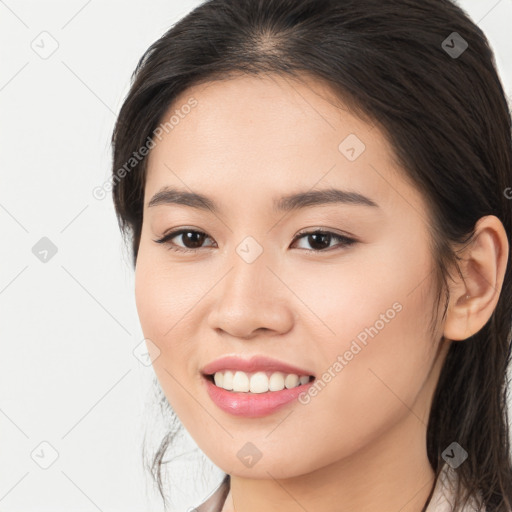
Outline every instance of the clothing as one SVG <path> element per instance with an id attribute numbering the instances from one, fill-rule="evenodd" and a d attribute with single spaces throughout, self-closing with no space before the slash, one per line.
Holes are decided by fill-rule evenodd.
<path id="1" fill-rule="evenodd" d="M 454 486 L 458 477 L 455 469 L 445 463 L 442 468 L 438 479 L 436 482 L 432 496 L 425 512 L 452 512 Z M 224 503 L 229 492 L 230 480 L 230 476 L 226 475 L 221 483 L 214 493 L 204 502 L 193 510 L 193 512 L 221 512 Z M 478 507 L 478 501 L 482 502 L 480 493 L 477 501 L 474 497 L 471 499 L 463 510 L 463 512 L 487 512 L 483 504 L 480 510 Z"/>
<path id="2" fill-rule="evenodd" d="M 223 506 L 230 489 L 229 483 L 230 481 L 230 475 L 226 475 L 221 483 L 217 489 L 207 500 L 197 507 L 193 508 L 191 512 L 221 512 Z"/>
<path id="3" fill-rule="evenodd" d="M 455 485 L 458 477 L 456 469 L 453 469 L 449 464 L 445 463 L 442 468 L 439 477 L 437 481 L 430 501 L 425 512 L 452 512 Z M 480 493 L 478 493 L 478 498 L 472 497 L 463 509 L 463 512 L 487 512 Z"/>

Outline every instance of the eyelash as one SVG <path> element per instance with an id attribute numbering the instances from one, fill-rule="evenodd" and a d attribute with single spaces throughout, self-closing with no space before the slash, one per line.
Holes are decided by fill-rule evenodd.
<path id="1" fill-rule="evenodd" d="M 185 233 L 194 233 L 207 236 L 207 234 L 201 231 L 186 228 L 173 231 L 154 241 L 156 243 L 168 245 L 168 249 L 174 251 L 182 253 L 190 253 L 197 252 L 200 248 L 193 249 L 181 247 L 175 244 L 170 242 L 171 239 Z M 331 238 L 337 239 L 342 247 L 347 247 L 357 243 L 357 240 L 341 235 L 332 232 L 319 230 L 314 230 L 312 231 L 305 231 L 301 232 L 293 239 L 292 243 L 294 243 L 298 240 L 308 235 L 314 234 L 331 235 Z M 300 249 L 309 253 L 318 253 L 330 251 L 334 249 L 332 247 L 325 249 Z"/>

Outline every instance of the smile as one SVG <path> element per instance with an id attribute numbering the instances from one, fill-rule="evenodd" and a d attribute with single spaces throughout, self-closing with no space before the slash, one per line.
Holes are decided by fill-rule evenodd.
<path id="1" fill-rule="evenodd" d="M 287 374 L 281 372 L 261 371 L 250 373 L 238 370 L 234 371 L 227 370 L 225 371 L 217 371 L 213 376 L 209 376 L 217 387 L 230 391 L 252 393 L 256 394 L 270 392 L 280 391 L 284 389 L 291 389 L 309 382 L 311 377 L 307 375 Z"/>

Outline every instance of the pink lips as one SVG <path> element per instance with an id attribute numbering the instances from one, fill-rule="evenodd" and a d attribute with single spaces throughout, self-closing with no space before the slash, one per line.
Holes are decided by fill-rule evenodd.
<path id="1" fill-rule="evenodd" d="M 290 389 L 286 388 L 280 391 L 259 393 L 234 392 L 216 386 L 206 375 L 211 375 L 218 371 L 230 370 L 234 371 L 238 370 L 250 373 L 258 371 L 279 371 L 285 374 L 295 374 L 299 376 L 313 376 L 312 372 L 264 356 L 256 356 L 248 360 L 235 356 L 227 356 L 214 361 L 208 364 L 201 370 L 205 378 L 202 379 L 206 386 L 208 394 L 214 403 L 222 410 L 233 415 L 253 418 L 271 414 L 287 404 L 295 400 L 312 385 L 313 381 L 298 386 Z"/>
<path id="2" fill-rule="evenodd" d="M 307 375 L 314 375 L 308 370 L 299 368 L 284 362 L 264 356 L 255 356 L 250 359 L 244 359 L 237 356 L 227 356 L 216 360 L 208 364 L 201 370 L 203 374 L 210 375 L 218 371 L 230 370 L 234 371 L 239 370 L 249 373 L 259 371 L 279 371 L 286 374 Z"/>

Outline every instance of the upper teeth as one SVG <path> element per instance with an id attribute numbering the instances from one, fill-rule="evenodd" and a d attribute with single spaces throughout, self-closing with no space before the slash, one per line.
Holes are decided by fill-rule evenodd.
<path id="1" fill-rule="evenodd" d="M 285 374 L 281 372 L 269 372 L 259 371 L 251 374 L 241 371 L 234 372 L 229 370 L 214 373 L 214 382 L 219 387 L 237 392 L 263 393 L 269 391 L 279 391 L 285 388 L 289 389 L 309 382 L 309 376 L 299 376 L 295 374 Z"/>

